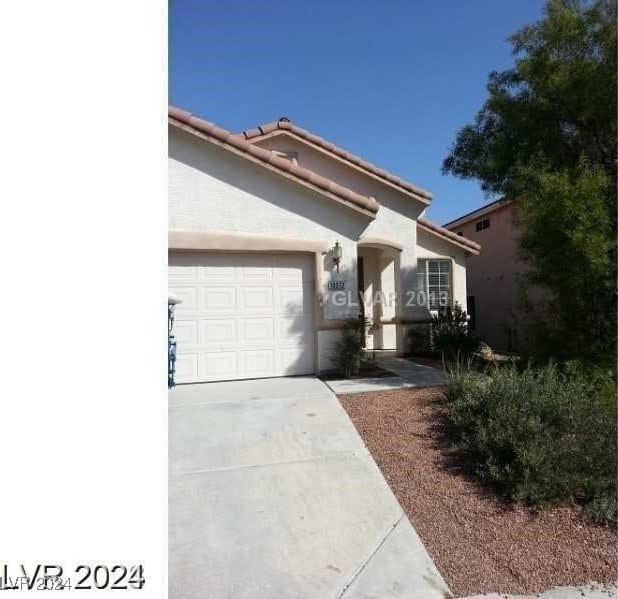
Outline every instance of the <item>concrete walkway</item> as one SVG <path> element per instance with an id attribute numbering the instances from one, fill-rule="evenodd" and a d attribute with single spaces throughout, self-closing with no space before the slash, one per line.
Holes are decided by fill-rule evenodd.
<path id="1" fill-rule="evenodd" d="M 399 376 L 356 378 L 331 380 L 325 381 L 326 385 L 334 392 L 339 395 L 361 393 L 416 387 L 419 386 Z"/>
<path id="2" fill-rule="evenodd" d="M 336 394 L 350 394 L 389 390 L 404 388 L 416 388 L 442 385 L 446 384 L 446 375 L 442 370 L 412 362 L 406 359 L 397 357 L 395 351 L 383 350 L 367 351 L 368 357 L 375 358 L 377 365 L 384 370 L 391 372 L 394 376 L 384 377 L 360 378 L 333 380 L 325 382 Z"/>
<path id="3" fill-rule="evenodd" d="M 450 597 L 450 592 L 336 397 L 323 383 L 313 377 L 300 377 L 180 386 L 170 392 L 169 429 L 169 595 L 171 599 L 236 598 L 384 598 L 391 597 L 428 599 Z"/>
<path id="4" fill-rule="evenodd" d="M 382 369 L 387 370 L 418 387 L 425 387 L 446 384 L 447 380 L 446 376 L 443 370 L 436 368 L 415 363 L 407 359 L 397 357 L 395 351 L 380 351 L 375 353 L 377 364 Z"/>

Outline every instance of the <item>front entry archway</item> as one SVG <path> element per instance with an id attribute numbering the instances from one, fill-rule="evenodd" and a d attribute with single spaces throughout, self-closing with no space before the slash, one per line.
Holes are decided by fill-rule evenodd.
<path id="1" fill-rule="evenodd" d="M 369 321 L 365 336 L 365 346 L 367 350 L 378 349 L 397 350 L 397 317 L 399 313 L 400 299 L 400 251 L 396 248 L 376 243 L 359 243 L 358 250 L 358 263 L 359 271 L 358 276 L 359 290 L 362 295 L 361 315 Z"/>

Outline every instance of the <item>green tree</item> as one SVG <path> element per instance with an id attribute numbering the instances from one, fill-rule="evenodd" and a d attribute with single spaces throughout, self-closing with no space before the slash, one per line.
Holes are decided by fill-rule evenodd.
<path id="1" fill-rule="evenodd" d="M 510 70 L 489 74 L 488 98 L 472 123 L 462 128 L 443 165 L 443 170 L 464 178 L 477 178 L 487 194 L 510 197 L 518 201 L 522 232 L 520 243 L 521 254 L 529 266 L 528 284 L 545 286 L 550 292 L 550 309 L 544 312 L 542 320 L 545 326 L 537 328 L 538 338 L 550 350 L 567 357 L 603 359 L 613 363 L 616 343 L 616 190 L 617 179 L 616 130 L 617 47 L 616 42 L 616 0 L 548 0 L 542 20 L 520 30 L 510 37 L 516 62 Z"/>

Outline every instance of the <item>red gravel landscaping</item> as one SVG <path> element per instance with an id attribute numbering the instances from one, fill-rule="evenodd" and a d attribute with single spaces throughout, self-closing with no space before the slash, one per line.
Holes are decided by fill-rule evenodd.
<path id="1" fill-rule="evenodd" d="M 447 429 L 441 417 L 442 392 L 440 388 L 425 389 L 404 389 L 340 396 L 340 400 L 452 591 L 459 596 L 488 592 L 532 593 L 562 585 L 615 582 L 617 567 L 615 530 L 584 522 L 577 507 L 559 507 L 534 515 L 521 506 L 507 505 L 476 483 L 465 464 L 458 463 L 448 442 Z"/>

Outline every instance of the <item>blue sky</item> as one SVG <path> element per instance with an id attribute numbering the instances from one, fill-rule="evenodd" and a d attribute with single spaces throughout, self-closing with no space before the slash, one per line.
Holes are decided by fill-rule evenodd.
<path id="1" fill-rule="evenodd" d="M 185 108 L 229 130 L 238 131 L 287 115 L 297 124 L 426 189 L 435 195 L 427 216 L 441 224 L 488 202 L 476 181 L 466 181 L 440 174 L 441 164 L 460 127 L 471 121 L 485 99 L 488 72 L 509 67 L 513 62 L 507 35 L 542 16 L 543 0 L 318 0 L 301 2 L 297 0 L 169 0 L 169 103 Z"/>

